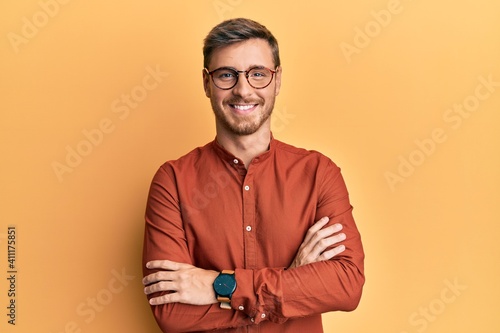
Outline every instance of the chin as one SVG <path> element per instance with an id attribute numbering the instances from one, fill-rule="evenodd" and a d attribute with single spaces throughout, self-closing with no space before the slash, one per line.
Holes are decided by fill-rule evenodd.
<path id="1" fill-rule="evenodd" d="M 240 136 L 244 136 L 254 134 L 260 127 L 253 126 L 251 127 L 238 127 L 230 126 L 232 127 L 228 128 L 232 133 Z"/>

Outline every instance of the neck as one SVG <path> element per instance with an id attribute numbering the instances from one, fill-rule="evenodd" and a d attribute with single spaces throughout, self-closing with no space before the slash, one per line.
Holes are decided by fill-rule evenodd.
<path id="1" fill-rule="evenodd" d="M 265 152 L 269 149 L 271 134 L 269 126 L 261 126 L 257 132 L 249 135 L 237 135 L 217 128 L 217 142 L 229 152 L 243 161 L 245 166 L 247 169 L 252 160 L 259 155 Z"/>

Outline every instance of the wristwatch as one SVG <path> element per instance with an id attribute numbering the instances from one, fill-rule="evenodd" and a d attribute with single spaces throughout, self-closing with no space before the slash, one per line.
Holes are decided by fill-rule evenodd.
<path id="1" fill-rule="evenodd" d="M 220 307 L 226 309 L 231 309 L 230 303 L 232 295 L 236 289 L 236 285 L 235 272 L 232 270 L 223 270 L 216 278 L 214 281 L 213 286 L 217 299 L 220 303 Z"/>

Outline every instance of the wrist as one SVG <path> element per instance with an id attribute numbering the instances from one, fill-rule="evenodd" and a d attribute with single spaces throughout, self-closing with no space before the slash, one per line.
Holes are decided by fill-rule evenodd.
<path id="1" fill-rule="evenodd" d="M 236 282 L 235 273 L 233 270 L 223 270 L 215 279 L 213 283 L 213 289 L 215 293 L 215 296 L 220 305 L 221 308 L 230 309 L 230 304 L 232 296 L 235 291 L 237 286 Z"/>
<path id="2" fill-rule="evenodd" d="M 209 282 L 207 286 L 209 288 L 211 295 L 211 304 L 218 303 L 217 296 L 213 287 L 215 280 L 220 273 L 220 272 L 210 270 L 210 280 L 207 282 Z"/>

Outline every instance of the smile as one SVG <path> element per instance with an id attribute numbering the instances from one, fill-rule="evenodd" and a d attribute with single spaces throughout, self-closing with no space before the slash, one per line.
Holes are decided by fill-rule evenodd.
<path id="1" fill-rule="evenodd" d="M 232 108 L 242 113 L 246 113 L 256 108 L 258 104 L 244 104 L 246 105 L 238 104 L 230 104 L 231 108 Z"/>
<path id="2" fill-rule="evenodd" d="M 254 104 L 250 105 L 230 105 L 233 107 L 239 110 L 246 111 L 255 107 L 256 105 L 257 104 Z"/>

